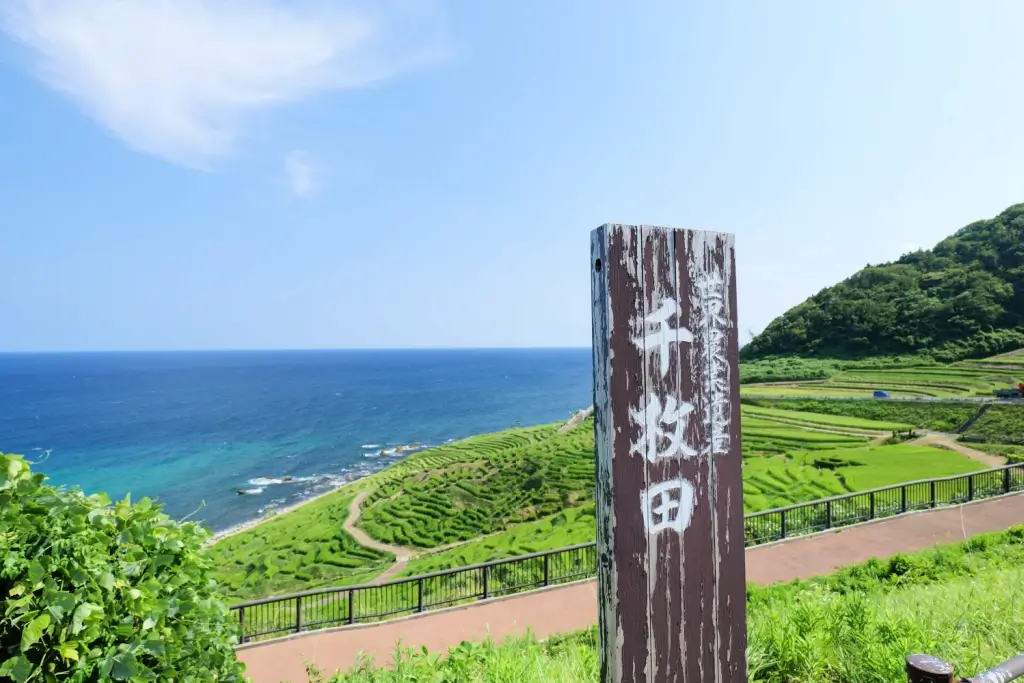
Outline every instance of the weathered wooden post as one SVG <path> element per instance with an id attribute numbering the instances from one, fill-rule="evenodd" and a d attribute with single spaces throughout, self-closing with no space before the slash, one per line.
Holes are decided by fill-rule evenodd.
<path id="1" fill-rule="evenodd" d="M 744 546 L 734 245 L 730 234 L 624 225 L 605 225 L 592 232 L 592 274 L 599 609 L 602 683 L 738 683 L 747 681 Z"/>

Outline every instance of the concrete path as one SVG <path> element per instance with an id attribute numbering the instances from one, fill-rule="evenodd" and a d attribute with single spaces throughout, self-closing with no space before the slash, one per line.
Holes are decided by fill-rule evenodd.
<path id="1" fill-rule="evenodd" d="M 597 622 L 596 584 L 591 580 L 386 622 L 312 632 L 274 641 L 241 646 L 237 657 L 248 665 L 248 674 L 255 683 L 306 683 L 305 662 L 312 661 L 327 674 L 353 665 L 360 650 L 369 653 L 381 665 L 388 664 L 398 639 L 406 646 L 442 652 L 464 640 L 481 640 L 489 634 L 496 640 L 525 633 L 528 627 L 540 638 L 585 628 Z M 747 580 L 764 585 L 830 573 L 844 566 L 863 562 L 873 557 L 886 558 L 901 552 L 913 552 L 940 543 L 956 542 L 980 533 L 998 531 L 1024 522 L 1024 493 L 959 506 L 910 514 L 750 549 L 746 553 Z"/>

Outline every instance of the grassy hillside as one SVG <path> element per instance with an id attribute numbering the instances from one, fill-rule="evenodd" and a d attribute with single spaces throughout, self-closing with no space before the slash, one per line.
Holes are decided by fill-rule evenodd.
<path id="1" fill-rule="evenodd" d="M 996 217 L 969 224 L 931 249 L 904 255 L 897 262 L 868 266 L 836 285 L 828 287 L 774 320 L 766 329 L 743 348 L 742 358 L 748 360 L 777 356 L 831 357 L 857 357 L 899 354 L 929 354 L 941 360 L 971 359 L 1024 346 L 1024 203 L 1009 207 Z"/>
<path id="2" fill-rule="evenodd" d="M 910 652 L 927 652 L 954 662 L 960 675 L 972 675 L 1024 651 L 1024 525 L 1003 532 L 974 537 L 968 541 L 846 568 L 831 576 L 748 590 L 749 671 L 751 683 L 903 683 L 903 658 Z M 596 629 L 538 641 L 528 637 L 499 644 L 463 644 L 441 660 L 423 653 L 403 652 L 399 672 L 377 669 L 370 663 L 331 679 L 332 683 L 392 683 L 401 680 L 515 681 L 523 683 L 573 683 L 598 680 Z"/>

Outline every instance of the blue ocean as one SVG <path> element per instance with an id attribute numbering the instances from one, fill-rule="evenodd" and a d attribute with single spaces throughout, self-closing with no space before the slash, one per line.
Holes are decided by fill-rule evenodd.
<path id="1" fill-rule="evenodd" d="M 589 349 L 555 350 L 334 351 L 0 354 L 0 452 L 23 454 L 56 485 L 76 486 L 88 493 L 104 491 L 113 497 L 156 498 L 171 517 L 200 520 L 214 532 L 223 531 L 382 468 L 408 453 L 408 445 L 431 446 L 489 431 L 563 420 L 591 403 L 591 358 Z"/>

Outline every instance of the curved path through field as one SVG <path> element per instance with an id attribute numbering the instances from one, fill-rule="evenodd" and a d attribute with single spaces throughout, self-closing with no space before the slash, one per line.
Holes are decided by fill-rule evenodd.
<path id="1" fill-rule="evenodd" d="M 353 666 L 359 653 L 364 651 L 386 666 L 399 639 L 404 647 L 424 647 L 439 653 L 465 640 L 481 640 L 489 635 L 498 641 L 530 630 L 539 638 L 585 628 L 597 622 L 597 597 L 595 581 L 590 580 L 385 622 L 306 633 L 289 638 L 238 647 L 238 658 L 248 666 L 247 674 L 256 683 L 298 682 L 306 680 L 305 662 L 313 662 L 326 673 Z M 989 500 L 900 516 L 746 550 L 746 579 L 764 585 L 830 573 L 843 566 L 861 563 L 873 557 L 886 558 L 901 552 L 915 552 L 939 543 L 955 542 L 980 533 L 1002 530 L 1024 522 L 1024 492 Z"/>
<path id="2" fill-rule="evenodd" d="M 358 494 L 351 502 L 347 516 L 343 524 L 343 529 L 355 539 L 362 546 L 375 550 L 393 554 L 397 560 L 385 571 L 371 582 L 375 584 L 386 582 L 404 570 L 409 560 L 416 556 L 415 552 L 407 548 L 386 544 L 374 539 L 356 526 L 361 514 L 361 505 L 369 495 L 371 491 L 365 491 Z"/>
<path id="3" fill-rule="evenodd" d="M 406 568 L 410 560 L 424 554 L 432 554 L 447 550 L 504 532 L 501 531 L 464 541 L 458 541 L 427 550 L 418 551 L 405 547 L 386 544 L 373 538 L 356 525 L 360 518 L 362 505 L 371 492 L 365 491 L 358 494 L 350 504 L 347 516 L 341 527 L 361 545 L 370 549 L 393 554 L 397 560 L 387 569 L 369 583 L 378 584 L 391 580 Z M 593 414 L 594 407 L 592 406 L 577 412 L 566 424 L 559 429 L 559 433 L 564 434 L 576 427 Z"/>
<path id="4" fill-rule="evenodd" d="M 1006 464 L 1005 458 L 980 451 L 969 447 L 957 440 L 957 435 L 938 432 L 927 431 L 922 437 L 906 442 L 911 445 L 932 446 L 945 448 L 953 451 L 991 467 L 999 467 Z"/>

